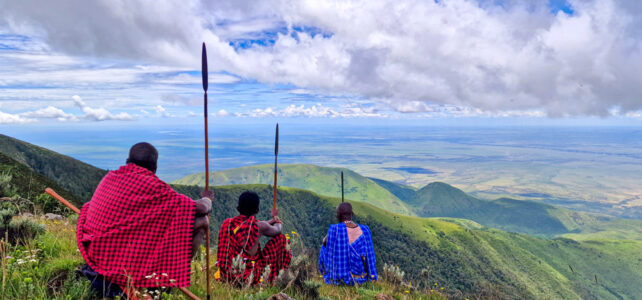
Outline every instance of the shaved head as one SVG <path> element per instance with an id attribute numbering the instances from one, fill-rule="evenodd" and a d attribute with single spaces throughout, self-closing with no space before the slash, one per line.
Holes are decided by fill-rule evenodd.
<path id="1" fill-rule="evenodd" d="M 135 164 L 139 166 L 147 169 L 154 173 L 155 173 L 157 168 L 158 152 L 155 147 L 150 144 L 146 142 L 142 142 L 136 144 L 131 147 L 129 152 L 129 156 L 126 162 Z"/>
<path id="2" fill-rule="evenodd" d="M 342 202 L 337 208 L 337 218 L 339 222 L 342 222 L 352 220 L 353 214 L 354 216 L 351 204 L 347 202 Z"/>

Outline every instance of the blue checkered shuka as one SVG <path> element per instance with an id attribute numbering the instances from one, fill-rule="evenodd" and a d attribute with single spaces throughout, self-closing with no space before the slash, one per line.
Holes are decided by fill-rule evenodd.
<path id="1" fill-rule="evenodd" d="M 359 225 L 363 234 L 350 245 L 345 224 L 340 223 L 331 225 L 328 231 L 326 245 L 321 247 L 319 258 L 319 269 L 326 284 L 345 284 L 347 285 L 362 284 L 367 281 L 371 281 L 378 280 L 376 265 L 376 261 L 373 247 L 371 234 L 368 226 L 364 225 Z M 364 270 L 364 258 L 368 269 Z"/>

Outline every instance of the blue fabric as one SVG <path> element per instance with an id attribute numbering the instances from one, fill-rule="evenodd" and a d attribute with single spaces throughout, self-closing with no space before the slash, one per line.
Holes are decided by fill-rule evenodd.
<path id="1" fill-rule="evenodd" d="M 319 270 L 327 284 L 343 284 L 352 285 L 355 283 L 362 284 L 369 280 L 378 280 L 375 257 L 370 230 L 367 225 L 359 225 L 363 234 L 350 245 L 345 224 L 344 223 L 330 225 L 327 236 L 326 246 L 322 246 L 319 255 Z M 362 257 L 366 260 L 367 272 L 364 268 Z"/>

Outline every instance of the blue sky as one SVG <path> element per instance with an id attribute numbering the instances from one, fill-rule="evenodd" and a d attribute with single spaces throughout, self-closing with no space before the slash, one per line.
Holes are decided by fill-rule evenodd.
<path id="1" fill-rule="evenodd" d="M 67 5 L 43 4 L 37 9 L 31 1 L 0 2 L 0 125 L 77 124 L 92 122 L 108 126 L 111 122 L 140 123 L 157 122 L 181 124 L 202 119 L 202 95 L 200 79 L 200 42 L 207 42 L 210 67 L 210 116 L 238 123 L 249 118 L 311 118 L 324 123 L 336 119 L 396 120 L 402 122 L 478 123 L 605 124 L 639 125 L 642 118 L 642 80 L 637 75 L 642 68 L 642 41 L 639 30 L 640 6 L 616 1 L 576 1 L 554 0 L 526 4 L 522 1 L 377 1 L 325 3 L 279 1 L 259 2 L 251 6 L 226 0 L 215 4 L 192 0 L 180 4 L 162 1 L 152 8 L 135 0 L 123 7 L 107 2 L 70 1 Z"/>

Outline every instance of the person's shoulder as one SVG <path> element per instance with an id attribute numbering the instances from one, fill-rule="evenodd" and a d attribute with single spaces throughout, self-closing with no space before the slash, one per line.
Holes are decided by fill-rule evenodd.
<path id="1" fill-rule="evenodd" d="M 360 224 L 359 225 L 362 230 L 362 231 L 366 232 L 370 232 L 370 230 L 368 226 L 369 225 Z"/>

